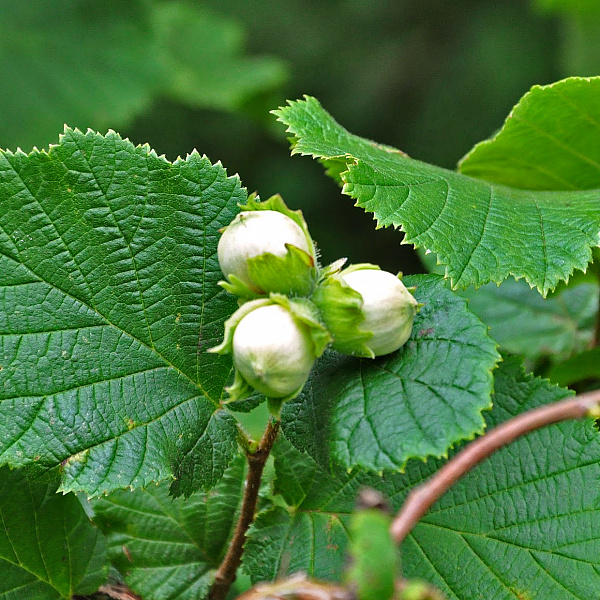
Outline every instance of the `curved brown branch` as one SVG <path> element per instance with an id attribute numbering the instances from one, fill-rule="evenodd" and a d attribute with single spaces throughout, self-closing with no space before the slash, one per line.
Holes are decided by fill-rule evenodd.
<path id="1" fill-rule="evenodd" d="M 240 564 L 247 531 L 254 519 L 263 470 L 279 431 L 279 422 L 271 419 L 256 450 L 252 452 L 247 450 L 246 454 L 248 466 L 245 489 L 237 525 L 226 554 L 215 575 L 215 579 L 208 596 L 209 600 L 224 600 L 231 586 L 235 580 L 237 570 Z"/>
<path id="2" fill-rule="evenodd" d="M 403 541 L 418 521 L 429 509 L 449 488 L 472 468 L 498 449 L 508 444 L 520 436 L 537 429 L 560 421 L 587 417 L 600 418 L 600 389 L 528 411 L 503 423 L 469 444 L 449 461 L 427 481 L 412 490 L 392 523 L 391 532 L 394 539 L 399 543 Z"/>

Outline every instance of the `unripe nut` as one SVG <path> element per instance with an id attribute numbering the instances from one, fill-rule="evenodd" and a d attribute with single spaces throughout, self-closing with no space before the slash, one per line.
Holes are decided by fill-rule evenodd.
<path id="1" fill-rule="evenodd" d="M 363 297 L 362 311 L 365 318 L 360 325 L 361 330 L 372 332 L 374 336 L 368 340 L 367 344 L 376 357 L 393 352 L 405 344 L 410 336 L 414 319 L 418 306 L 417 301 L 398 278 L 391 273 L 375 269 L 361 269 L 342 274 L 343 281 Z"/>
<path id="2" fill-rule="evenodd" d="M 289 217 L 277 211 L 267 210 L 259 211 L 244 211 L 238 214 L 231 224 L 225 228 L 219 242 L 217 251 L 220 268 L 227 279 L 232 275 L 248 286 L 252 291 L 260 293 L 270 290 L 260 290 L 251 279 L 249 272 L 248 260 L 266 253 L 270 253 L 283 258 L 287 253 L 286 244 L 293 245 L 312 257 L 312 253 L 304 232 L 300 226 Z"/>
<path id="3" fill-rule="evenodd" d="M 299 390 L 307 380 L 315 358 L 309 332 L 293 318 L 289 311 L 278 304 L 258 307 L 242 318 L 235 330 L 233 337 L 233 361 L 236 368 L 248 383 L 259 392 L 271 398 L 284 398 Z"/>

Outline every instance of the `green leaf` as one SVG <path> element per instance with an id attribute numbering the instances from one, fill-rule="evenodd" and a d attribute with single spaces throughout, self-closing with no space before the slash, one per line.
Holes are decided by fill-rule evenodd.
<path id="1" fill-rule="evenodd" d="M 274 89 L 282 84 L 287 77 L 286 67 L 279 58 L 268 56 L 245 56 L 246 35 L 241 25 L 230 17 L 216 14 L 201 5 L 178 1 L 152 3 L 152 22 L 162 60 L 166 66 L 165 73 L 164 92 L 174 98 L 196 107 L 226 110 L 239 110 L 248 99 L 257 94 Z"/>
<path id="2" fill-rule="evenodd" d="M 587 348 L 593 340 L 600 289 L 596 280 L 589 278 L 560 289 L 545 299 L 522 281 L 507 280 L 498 287 L 494 284 L 488 284 L 477 290 L 467 290 L 463 293 L 469 300 L 469 308 L 479 316 L 490 328 L 490 335 L 507 351 L 533 359 L 548 355 L 555 360 L 563 360 L 574 354 Z"/>
<path id="3" fill-rule="evenodd" d="M 557 192 L 521 190 L 483 181 L 410 159 L 397 150 L 352 135 L 337 123 L 313 97 L 302 100 L 274 112 L 293 135 L 293 153 L 308 154 L 323 160 L 334 176 L 338 173 L 343 185 L 342 192 L 357 200 L 357 206 L 373 213 L 380 227 L 392 225 L 405 231 L 404 242 L 436 252 L 454 287 L 478 286 L 491 280 L 499 283 L 510 275 L 518 279 L 523 277 L 545 295 L 561 280 L 566 280 L 575 269 L 585 269 L 591 257 L 591 247 L 598 245 L 600 226 L 600 209 L 595 191 Z"/>
<path id="4" fill-rule="evenodd" d="M 301 504 L 312 484 L 317 470 L 317 465 L 310 457 L 296 449 L 284 436 L 279 435 L 273 451 L 275 472 L 276 476 L 273 485 L 273 492 L 282 496 L 289 506 L 297 507 Z"/>
<path id="5" fill-rule="evenodd" d="M 597 0 L 534 0 L 533 5 L 541 11 L 556 13 L 576 14 L 580 14 L 584 16 L 597 15 L 600 11 L 600 7 Z"/>
<path id="6" fill-rule="evenodd" d="M 214 574 L 222 559 L 236 522 L 237 511 L 244 489 L 244 458 L 240 457 L 235 460 L 211 493 L 194 493 L 186 500 L 172 498 L 164 484 L 133 492 L 119 491 L 94 502 L 95 519 L 107 534 L 109 553 L 112 562 L 124 577 L 127 585 L 146 600 L 196 600 L 205 596 L 214 578 Z"/>
<path id="7" fill-rule="evenodd" d="M 404 574 L 409 577 L 422 577 L 436 585 L 451 599 L 465 599 L 480 596 L 502 600 L 522 598 L 551 598 L 555 600 L 589 599 L 594 597 L 600 587 L 600 550 L 597 533 L 600 527 L 600 508 L 597 483 L 600 476 L 600 439 L 592 421 L 565 422 L 538 430 L 512 443 L 475 468 L 432 508 L 402 546 Z M 564 397 L 567 391 L 524 373 L 518 361 L 512 358 L 496 373 L 494 409 L 486 418 L 491 427 L 523 412 Z M 440 466 L 435 461 L 425 466 L 415 465 L 407 473 L 411 485 L 416 485 Z"/>
<path id="8" fill-rule="evenodd" d="M 108 563 L 105 538 L 90 522 L 77 498 L 72 494 L 56 494 L 57 484 L 53 483 L 46 484 L 28 481 L 22 471 L 10 471 L 6 466 L 0 470 L 0 581 L 0 599 L 5 600 L 39 600 L 70 599 L 73 594 L 87 594 L 95 592 L 105 581 L 108 575 Z"/>
<path id="9" fill-rule="evenodd" d="M 480 412 L 491 407 L 492 371 L 498 360 L 494 342 L 487 336 L 487 328 L 466 307 L 466 301 L 448 290 L 443 279 L 436 275 L 404 277 L 407 286 L 416 285 L 415 298 L 424 305 L 416 316 L 411 336 L 407 344 L 394 353 L 374 359 L 362 359 L 330 353 L 318 363 L 304 391 L 299 398 L 285 404 L 282 413 L 282 426 L 286 435 L 297 448 L 306 451 L 323 466 L 337 460 L 348 468 L 361 466 L 378 471 L 383 469 L 402 470 L 408 459 L 444 455 L 448 448 L 459 440 L 468 439 L 483 431 L 484 422 Z"/>
<path id="10" fill-rule="evenodd" d="M 204 352 L 221 340 L 224 319 L 234 311 L 234 301 L 216 285 L 221 276 L 216 255 L 218 229 L 229 222 L 246 196 L 237 178 L 228 178 L 222 167 L 195 153 L 172 164 L 145 146 L 135 147 L 112 132 L 106 136 L 67 130 L 58 145 L 45 152 L 0 154 L 0 454 L 0 462 L 19 467 L 33 462 L 38 470 L 60 468 L 63 490 L 83 490 L 89 495 L 175 477 L 174 492 L 188 494 L 196 488 L 214 486 L 236 451 L 236 420 L 219 405 L 231 368 L 231 360 Z"/>
<path id="11" fill-rule="evenodd" d="M 459 165 L 460 171 L 466 175 L 505 185 L 532 190 L 586 190 L 600 187 L 600 148 L 597 143 L 600 126 L 600 77 L 588 78 L 572 77 L 547 86 L 534 86 L 512 110 L 501 130 L 492 138 L 480 143 L 462 159 Z M 577 219 L 576 213 L 572 210 L 565 213 L 565 219 Z M 573 196 L 573 201 L 577 203 L 577 196 Z M 567 203 L 566 207 L 573 208 L 572 204 Z"/>
<path id="12" fill-rule="evenodd" d="M 177 1 L 165 2 L 134 0 L 124 3 L 117 0 L 107 0 L 100 5 L 90 0 L 32 0 L 26 3 L 1 0 L 2 20 L 0 24 L 0 56 L 3 66 L 3 84 L 0 90 L 0 146 L 29 148 L 53 142 L 65 122 L 85 128 L 102 129 L 125 126 L 162 94 L 192 106 L 236 111 L 249 97 L 280 85 L 285 78 L 285 68 L 281 61 L 270 57 L 245 56 L 243 32 L 236 21 L 213 14 L 204 8 Z"/>
<path id="13" fill-rule="evenodd" d="M 592 420 L 564 422 L 531 433 L 494 454 L 472 470 L 431 508 L 401 547 L 404 577 L 424 579 L 441 589 L 450 600 L 548 598 L 553 600 L 594 599 L 600 587 L 600 549 L 597 533 L 600 527 L 600 503 L 597 483 L 600 476 L 600 438 Z M 260 515 L 251 532 L 244 565 L 256 581 L 304 570 L 310 575 L 340 581 L 348 542 L 347 525 L 360 487 L 373 486 L 389 498 L 395 512 L 399 509 L 410 490 L 438 470 L 443 461 L 409 462 L 405 475 L 376 474 L 336 466 L 332 472 L 318 466 L 308 455 L 288 449 L 283 455 L 276 446 L 279 461 L 302 462 L 304 470 L 313 465 L 314 475 L 300 484 L 305 498 L 292 511 L 277 508 Z M 564 398 L 569 392 L 524 374 L 518 359 L 509 359 L 496 372 L 493 410 L 485 416 L 490 428 L 524 411 Z M 276 477 L 279 490 L 298 490 L 299 483 L 280 468 Z"/>
<path id="14" fill-rule="evenodd" d="M 296 507 L 292 512 L 280 506 L 271 507 L 259 513 L 249 531 L 242 563 L 243 570 L 251 577 L 253 583 L 273 580 L 299 571 L 304 572 L 310 577 L 322 580 L 340 581 L 348 540 L 349 521 L 354 502 L 353 494 L 358 490 L 354 486 L 344 489 L 339 480 L 323 469 L 318 468 L 313 460 L 293 447 L 281 434 L 274 449 L 276 471 L 275 490 Z M 328 494 L 332 497 L 336 511 L 329 511 Z M 344 511 L 340 510 L 340 504 L 345 498 Z"/>

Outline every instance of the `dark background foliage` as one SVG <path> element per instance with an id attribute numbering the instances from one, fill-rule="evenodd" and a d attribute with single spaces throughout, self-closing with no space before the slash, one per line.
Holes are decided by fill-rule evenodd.
<path id="1" fill-rule="evenodd" d="M 239 173 L 245 186 L 264 197 L 280 192 L 290 206 L 303 208 L 326 263 L 342 255 L 354 261 L 374 261 L 391 270 L 422 271 L 421 265 L 408 247 L 399 248 L 401 234 L 388 230 L 375 235 L 372 217 L 354 209 L 314 161 L 291 158 L 283 129 L 267 111 L 304 94 L 315 95 L 336 119 L 356 134 L 398 147 L 415 158 L 450 168 L 476 143 L 496 131 L 514 104 L 533 84 L 546 84 L 568 75 L 593 75 L 597 70 L 595 34 L 599 29 L 593 15 L 571 14 L 568 2 L 507 0 L 501 4 L 472 0 L 459 3 L 437 0 L 372 0 L 292 1 L 188 0 L 188 8 L 227 19 L 243 55 L 279 58 L 280 73 L 227 106 L 206 108 L 166 86 L 157 86 L 149 101 L 139 101 L 127 116 L 106 114 L 100 120 L 90 113 L 67 111 L 68 98 L 83 93 L 66 78 L 44 88 L 43 97 L 27 99 L 31 109 L 38 107 L 36 118 L 23 119 L 22 138 L 4 135 L 9 126 L 0 119 L 0 147 L 23 146 L 24 151 L 39 114 L 53 112 L 57 135 L 63 122 L 82 128 L 114 128 L 137 143 L 147 142 L 171 160 L 196 148 L 214 161 L 221 160 L 230 173 Z M 128 29 L 151 6 L 161 6 L 163 15 L 178 11 L 186 3 L 154 0 L 106 4 L 106 10 L 91 9 L 87 0 L 74 2 L 28 3 L 28 9 L 14 8 L 8 0 L 0 1 L 1 28 L 13 36 L 0 47 L 5 59 L 11 55 L 11 41 L 22 29 L 21 48 L 35 50 L 38 23 L 32 24 L 32 15 L 43 13 L 45 22 L 60 30 L 60 44 L 43 46 L 47 58 L 59 68 L 80 59 L 79 70 L 86 71 L 86 58 L 76 44 L 67 44 L 83 30 L 100 31 L 106 18 L 123 25 L 110 42 L 112 49 L 144 44 L 145 27 Z M 7 90 L 19 89 L 13 82 L 36 77 L 34 59 L 9 66 L 6 60 L 2 61 Z M 136 64 L 145 53 L 137 51 L 127 57 L 127 77 L 144 70 Z M 180 54 L 193 51 L 195 36 L 182 36 Z M 222 74 L 217 61 L 211 72 L 217 82 Z M 11 94 L 0 94 L 0 115 L 6 114 L 1 105 Z M 205 26 L 199 15 L 198 32 Z"/>

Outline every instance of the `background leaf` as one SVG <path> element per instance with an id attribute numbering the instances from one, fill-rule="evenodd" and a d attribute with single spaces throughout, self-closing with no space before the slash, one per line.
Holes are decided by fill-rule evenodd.
<path id="1" fill-rule="evenodd" d="M 589 278 L 574 282 L 567 287 L 562 287 L 545 299 L 524 282 L 511 279 L 504 281 L 499 287 L 494 284 L 488 284 L 477 290 L 467 289 L 463 295 L 469 299 L 469 308 L 483 320 L 490 328 L 490 336 L 498 342 L 502 348 L 514 354 L 518 354 L 531 359 L 548 356 L 553 360 L 562 360 L 589 347 L 593 343 L 600 288 L 596 279 Z"/>
<path id="2" fill-rule="evenodd" d="M 357 205 L 374 214 L 379 226 L 400 227 L 405 233 L 404 242 L 436 252 L 454 287 L 478 286 L 491 280 L 499 283 L 511 274 L 517 279 L 523 277 L 545 295 L 561 280 L 566 280 L 575 269 L 585 269 L 591 257 L 591 247 L 599 244 L 600 216 L 596 193 L 592 191 L 556 192 L 522 190 L 485 182 L 408 158 L 399 151 L 350 134 L 329 115 L 314 98 L 307 97 L 275 112 L 293 136 L 293 153 L 308 154 L 323 160 L 333 177 L 341 177 L 344 193 L 357 200 Z"/>
<path id="3" fill-rule="evenodd" d="M 134 492 L 120 491 L 94 502 L 95 519 L 106 533 L 111 561 L 123 575 L 127 584 L 146 600 L 196 600 L 205 596 L 213 580 L 214 574 L 227 548 L 227 544 L 235 526 L 238 506 L 241 500 L 244 484 L 244 459 L 238 456 L 212 491 L 208 493 L 196 492 L 186 500 L 171 498 L 166 484 Z"/>
<path id="4" fill-rule="evenodd" d="M 227 224 L 247 197 L 237 178 L 228 178 L 220 163 L 215 165 L 195 153 L 172 164 L 145 147 L 135 147 L 112 132 L 106 136 L 69 130 L 48 152 L 0 154 L 0 461 L 17 467 L 34 462 L 37 469 L 61 468 L 63 490 L 82 490 L 91 495 L 128 486 L 141 486 L 176 475 L 175 493 L 186 493 L 215 484 L 236 451 L 236 420 L 218 404 L 230 372 L 231 360 L 204 352 L 221 340 L 223 321 L 231 314 L 236 303 L 215 285 L 221 276 L 216 255 L 219 228 Z"/>
<path id="5" fill-rule="evenodd" d="M 286 77 L 283 61 L 267 57 L 245 57 L 244 52 L 244 36 L 239 24 L 228 17 L 217 16 L 203 7 L 175 1 L 167 2 L 132 0 L 126 3 L 108 0 L 100 6 L 90 0 L 32 0 L 24 4 L 1 0 L 0 7 L 3 17 L 0 26 L 0 51 L 3 85 L 0 91 L 0 146 L 5 147 L 45 145 L 53 141 L 65 122 L 85 128 L 103 129 L 128 125 L 136 115 L 148 109 L 153 100 L 163 94 L 192 106 L 226 110 L 238 109 L 251 97 L 280 85 Z"/>
<path id="6" fill-rule="evenodd" d="M 266 93 L 281 85 L 288 75 L 282 59 L 266 56 L 245 56 L 245 36 L 242 27 L 230 16 L 217 15 L 198 3 L 187 3 L 179 1 L 153 2 L 151 15 L 161 57 L 165 65 L 165 80 L 162 85 L 164 94 L 192 106 L 234 111 L 242 109 L 245 102 L 260 93 Z"/>
<path id="7" fill-rule="evenodd" d="M 108 563 L 105 538 L 90 522 L 77 498 L 72 494 L 56 494 L 57 484 L 29 482 L 22 471 L 10 471 L 6 466 L 0 470 L 0 581 L 0 599 L 5 600 L 39 600 L 70 599 L 73 594 L 85 594 L 95 592 L 105 581 L 108 575 Z"/>
<path id="8" fill-rule="evenodd" d="M 596 347 L 576 355 L 565 361 L 554 364 L 550 369 L 547 376 L 552 382 L 562 386 L 570 386 L 582 381 L 595 379 L 600 381 L 600 348 Z"/>
<path id="9" fill-rule="evenodd" d="M 596 595 L 600 585 L 600 565 L 597 533 L 600 523 L 598 480 L 600 473 L 600 438 L 592 420 L 565 422 L 533 432 L 501 450 L 472 470 L 431 508 L 402 546 L 403 576 L 421 578 L 439 587 L 449 599 L 470 600 L 477 597 L 512 600 L 523 598 L 550 598 L 558 600 L 588 600 Z M 410 489 L 434 473 L 443 462 L 431 459 L 425 464 L 411 460 L 404 475 L 377 474 L 335 466 L 333 473 L 318 466 L 309 456 L 288 447 L 281 452 L 282 443 L 276 447 L 277 489 L 298 502 L 292 510 L 273 509 L 260 515 L 253 528 L 245 557 L 245 568 L 257 581 L 303 570 L 314 576 L 335 580 L 341 577 L 348 540 L 347 525 L 360 487 L 373 486 L 390 498 L 394 510 L 398 510 Z M 568 392 L 524 373 L 518 359 L 508 359 L 495 373 L 494 409 L 485 415 L 489 428 L 531 408 L 563 398 Z M 290 467 L 280 463 L 301 463 L 306 473 L 312 464 L 314 475 L 299 480 L 290 476 Z M 298 489 L 304 490 L 302 500 L 297 494 Z"/>
<path id="10" fill-rule="evenodd" d="M 492 370 L 499 358 L 494 343 L 487 335 L 487 328 L 467 309 L 465 300 L 448 290 L 442 278 L 432 275 L 404 277 L 403 281 L 409 286 L 416 285 L 415 298 L 424 305 L 416 316 L 410 340 L 399 351 L 376 359 L 362 359 L 331 353 L 320 361 L 302 394 L 296 399 L 285 404 L 282 413 L 282 425 L 287 437 L 298 448 L 306 451 L 322 465 L 337 461 L 349 468 L 361 466 L 379 471 L 383 469 L 401 470 L 410 457 L 442 456 L 452 444 L 481 432 L 484 424 L 481 411 L 490 407 L 492 386 Z"/>

